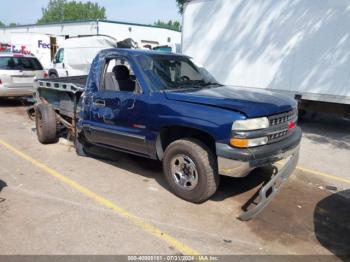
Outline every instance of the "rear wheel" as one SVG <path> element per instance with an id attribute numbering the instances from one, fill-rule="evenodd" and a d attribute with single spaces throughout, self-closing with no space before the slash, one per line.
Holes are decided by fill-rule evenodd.
<path id="1" fill-rule="evenodd" d="M 58 142 L 57 129 L 56 111 L 53 109 L 51 105 L 43 103 L 36 105 L 36 127 L 38 139 L 40 143 L 45 144 L 50 144 Z"/>
<path id="2" fill-rule="evenodd" d="M 166 149 L 163 161 L 163 168 L 166 179 L 172 191 L 178 196 L 190 202 L 199 203 L 209 199 L 217 190 L 219 183 L 219 178 L 215 156 L 207 146 L 196 140 L 192 139 L 181 139 L 170 144 Z"/>

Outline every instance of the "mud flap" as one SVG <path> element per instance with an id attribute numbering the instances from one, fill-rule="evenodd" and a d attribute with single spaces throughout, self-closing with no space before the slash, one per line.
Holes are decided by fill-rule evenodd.
<path id="1" fill-rule="evenodd" d="M 288 179 L 295 169 L 298 161 L 299 155 L 299 151 L 296 151 L 295 153 L 288 157 L 287 162 L 279 170 L 277 166 L 274 166 L 274 171 L 269 181 L 265 182 L 257 192 L 249 199 L 247 203 L 242 206 L 243 211 L 238 218 L 239 220 L 243 221 L 247 221 L 253 218 L 263 211 L 266 206 L 271 202 L 283 185 Z"/>

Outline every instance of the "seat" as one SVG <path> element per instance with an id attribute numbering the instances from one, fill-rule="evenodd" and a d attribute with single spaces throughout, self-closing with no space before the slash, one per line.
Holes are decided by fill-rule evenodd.
<path id="1" fill-rule="evenodd" d="M 135 89 L 135 82 L 130 79 L 130 72 L 128 68 L 124 65 L 116 65 L 112 70 L 119 85 L 119 89 L 120 91 L 133 92 Z"/>
<path id="2" fill-rule="evenodd" d="M 110 73 L 106 73 L 105 80 L 105 90 L 118 91 L 119 91 L 119 86 L 118 81 L 117 81 L 114 73 L 112 72 L 108 72 Z"/>

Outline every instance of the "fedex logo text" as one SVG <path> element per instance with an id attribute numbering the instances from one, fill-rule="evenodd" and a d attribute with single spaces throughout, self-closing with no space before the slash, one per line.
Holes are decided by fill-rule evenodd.
<path id="1" fill-rule="evenodd" d="M 50 49 L 50 44 L 46 43 L 45 44 L 42 40 L 38 40 L 38 48 Z"/>
<path id="2" fill-rule="evenodd" d="M 17 45 L 0 43 L 0 52 L 9 52 L 21 54 L 31 54 L 31 53 L 27 48 L 25 45 Z"/>

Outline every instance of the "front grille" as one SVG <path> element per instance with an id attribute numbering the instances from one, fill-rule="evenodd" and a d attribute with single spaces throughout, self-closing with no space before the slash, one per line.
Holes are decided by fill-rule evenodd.
<path id="1" fill-rule="evenodd" d="M 269 135 L 268 136 L 269 141 L 274 141 L 279 139 L 282 138 L 288 134 L 288 130 L 284 130 L 284 131 L 279 132 Z"/>
<path id="2" fill-rule="evenodd" d="M 296 121 L 297 114 L 297 110 L 295 109 L 288 112 L 276 115 L 275 115 L 268 117 L 270 125 L 271 126 L 282 125 L 286 122 L 288 127 L 288 123 L 293 120 Z"/>
<path id="3" fill-rule="evenodd" d="M 270 125 L 269 130 L 268 139 L 268 143 L 272 143 L 277 142 L 287 137 L 290 133 L 288 127 L 289 123 L 292 121 L 296 122 L 297 120 L 297 110 L 295 109 L 288 112 L 268 117 Z"/>

